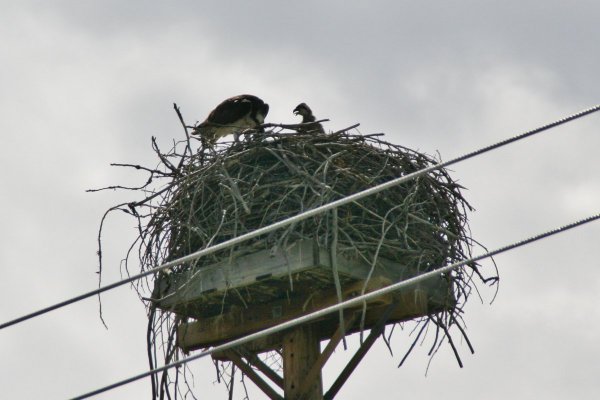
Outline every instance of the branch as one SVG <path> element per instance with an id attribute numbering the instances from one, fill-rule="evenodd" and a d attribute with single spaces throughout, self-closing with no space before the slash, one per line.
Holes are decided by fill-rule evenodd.
<path id="1" fill-rule="evenodd" d="M 130 167 L 139 170 L 144 170 L 148 172 L 153 173 L 161 174 L 169 176 L 171 176 L 161 171 L 154 169 L 152 169 L 138 165 L 122 163 L 111 163 L 110 166 Z"/>
<path id="2" fill-rule="evenodd" d="M 351 126 L 337 131 L 332 133 L 332 135 L 340 134 L 355 128 L 361 125 L 359 124 L 361 123 L 357 123 Z M 380 134 L 376 134 L 374 135 L 368 135 L 371 136 L 375 136 Z"/>
<path id="3" fill-rule="evenodd" d="M 175 110 L 182 125 L 183 126 L 186 137 L 186 146 L 183 154 L 181 157 L 179 164 L 177 168 L 180 169 L 182 166 L 185 159 L 186 154 L 189 152 L 190 156 L 192 155 L 192 152 L 190 144 L 190 136 L 188 130 L 188 128 L 185 123 L 179 108 L 175 102 L 173 105 Z"/>
<path id="4" fill-rule="evenodd" d="M 145 189 L 153 180 L 154 175 L 157 174 L 163 177 L 173 177 L 173 173 L 166 173 L 158 170 L 152 169 L 138 165 L 131 164 L 115 163 L 111 163 L 110 166 L 130 167 L 139 170 L 143 170 L 149 172 L 150 176 L 145 184 L 138 187 L 128 187 L 119 185 L 115 185 L 101 188 L 93 189 L 87 189 L 86 192 L 97 192 L 107 190 L 115 190 L 119 189 L 126 190 L 138 190 Z"/>
<path id="5" fill-rule="evenodd" d="M 163 164 L 174 173 L 178 173 L 178 169 L 174 166 L 172 164 L 160 151 L 156 142 L 156 137 L 152 136 L 152 147 L 155 152 Z"/>
<path id="6" fill-rule="evenodd" d="M 267 123 L 260 125 L 260 128 L 265 128 L 278 127 L 288 129 L 292 129 L 296 130 L 299 128 L 311 126 L 316 124 L 318 123 L 331 121 L 328 119 L 322 119 L 317 121 L 304 123 L 292 124 Z"/>

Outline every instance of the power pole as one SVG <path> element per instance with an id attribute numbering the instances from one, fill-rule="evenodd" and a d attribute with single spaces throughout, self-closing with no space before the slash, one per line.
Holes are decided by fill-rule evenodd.
<path id="1" fill-rule="evenodd" d="M 310 382 L 305 381 L 320 355 L 320 343 L 319 336 L 315 330 L 316 325 L 302 325 L 292 329 L 283 335 L 283 363 L 284 395 L 286 400 L 323 400 L 322 374 L 319 372 L 317 377 Z"/>

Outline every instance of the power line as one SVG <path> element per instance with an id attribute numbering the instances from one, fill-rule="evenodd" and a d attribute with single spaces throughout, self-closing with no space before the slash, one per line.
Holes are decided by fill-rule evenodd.
<path id="1" fill-rule="evenodd" d="M 523 133 L 442 163 L 437 164 L 389 181 L 304 212 L 258 229 L 168 262 L 122 280 L 103 286 L 91 291 L 20 317 L 4 323 L 0 324 L 0 330 L 79 301 L 118 287 L 180 264 L 194 260 L 278 229 L 317 215 L 327 211 L 377 193 L 425 174 L 477 156 L 550 129 L 590 114 L 600 110 L 600 104 L 532 130 Z"/>
<path id="2" fill-rule="evenodd" d="M 233 348 L 252 341 L 310 321 L 340 310 L 361 304 L 364 302 L 381 296 L 416 284 L 422 281 L 451 271 L 459 267 L 476 262 L 481 260 L 549 237 L 599 219 L 600 213 L 571 223 L 493 250 L 472 258 L 439 268 L 388 286 L 299 317 L 294 319 L 226 343 L 200 353 L 134 376 L 73 398 L 70 400 L 78 400 L 88 398 L 138 380 L 207 356 L 211 354 Z"/>

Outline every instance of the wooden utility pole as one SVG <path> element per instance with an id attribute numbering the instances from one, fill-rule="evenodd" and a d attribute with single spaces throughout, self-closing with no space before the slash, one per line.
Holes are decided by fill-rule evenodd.
<path id="1" fill-rule="evenodd" d="M 305 380 L 320 355 L 320 341 L 319 336 L 315 330 L 316 325 L 303 325 L 291 329 L 283 335 L 283 361 L 284 395 L 286 400 L 323 400 L 322 377 L 320 371 L 317 377 L 310 382 L 305 382 Z"/>

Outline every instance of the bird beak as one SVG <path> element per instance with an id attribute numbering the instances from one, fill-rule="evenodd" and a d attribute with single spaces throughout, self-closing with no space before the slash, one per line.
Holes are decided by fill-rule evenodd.
<path id="1" fill-rule="evenodd" d="M 299 110 L 297 109 L 296 108 L 293 112 L 294 115 L 299 115 Z"/>

